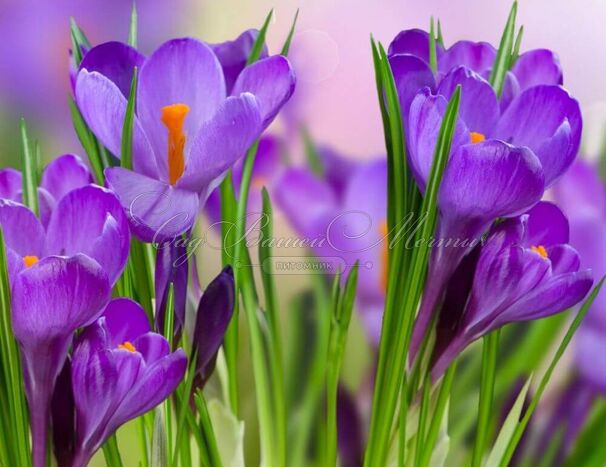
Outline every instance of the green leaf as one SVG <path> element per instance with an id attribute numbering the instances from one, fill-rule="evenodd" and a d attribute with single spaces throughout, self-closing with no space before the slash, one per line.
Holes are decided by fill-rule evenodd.
<path id="1" fill-rule="evenodd" d="M 32 150 L 28 135 L 27 125 L 23 117 L 20 124 L 20 128 L 23 156 L 23 202 L 28 207 L 37 215 L 39 214 L 39 208 L 37 188 L 38 188 L 38 151 Z"/>
<path id="2" fill-rule="evenodd" d="M 500 466 L 504 467 L 508 465 L 523 434 L 532 416 L 558 363 L 592 304 L 603 285 L 606 279 L 605 275 L 594 288 L 589 296 L 585 301 L 569 327 L 553 357 L 549 366 L 542 377 L 528 408 L 514 431 L 500 462 Z"/>
<path id="3" fill-rule="evenodd" d="M 281 51 L 281 55 L 286 56 L 288 55 L 295 30 L 299 14 L 299 9 L 297 9 L 290 29 L 286 40 L 283 46 Z"/>
<path id="4" fill-rule="evenodd" d="M 519 53 L 523 36 L 524 31 L 524 27 L 520 26 L 514 45 L 508 66 L 508 69 L 510 69 L 514 66 L 516 62 L 519 57 Z"/>
<path id="5" fill-rule="evenodd" d="M 324 174 L 325 170 L 318 150 L 311 137 L 308 130 L 303 126 L 301 129 L 301 135 L 304 147 L 304 151 L 306 156 L 307 164 L 310 170 L 315 174 L 321 178 Z"/>
<path id="6" fill-rule="evenodd" d="M 437 25 L 437 42 L 443 49 L 445 46 L 442 31 L 441 27 L 441 23 L 439 19 L 438 18 Z"/>
<path id="7" fill-rule="evenodd" d="M 103 447 L 103 451 L 106 463 L 107 463 L 108 467 L 123 467 L 123 465 L 120 453 L 117 442 L 116 435 L 114 434 L 108 438 Z"/>
<path id="8" fill-rule="evenodd" d="M 273 7 L 268 14 L 251 49 L 247 62 L 247 65 L 250 65 L 258 60 L 265 44 L 266 34 L 271 20 L 273 16 Z"/>
<path id="9" fill-rule="evenodd" d="M 201 391 L 197 391 L 194 396 L 194 400 L 200 417 L 200 429 L 204 442 L 205 449 L 204 456 L 207 460 L 210 467 L 221 467 L 223 463 L 212 422 L 205 399 Z M 227 433 L 222 432 L 222 443 L 230 435 L 236 432 L 235 438 L 240 438 L 234 443 L 235 445 L 229 447 L 230 452 L 225 456 L 226 460 L 231 460 L 226 457 L 233 455 L 238 460 L 235 464 L 239 464 L 239 459 L 241 454 L 243 466 L 243 453 L 237 454 L 238 448 L 242 449 L 238 444 L 242 445 L 243 431 L 243 423 L 238 427 L 231 430 L 225 430 Z M 234 416 L 221 405 L 221 410 L 218 411 L 223 418 L 219 419 L 219 416 L 214 416 L 223 432 L 226 418 L 228 423 L 233 423 L 234 419 L 238 423 Z M 242 428 L 241 433 L 238 428 Z M 229 462 L 228 466 L 233 465 Z"/>
<path id="10" fill-rule="evenodd" d="M 121 166 L 131 171 L 133 166 L 132 155 L 132 145 L 133 129 L 135 114 L 136 96 L 138 77 L 138 68 L 134 66 L 129 95 L 123 126 L 121 145 Z"/>
<path id="11" fill-rule="evenodd" d="M 72 52 L 76 67 L 79 67 L 83 57 L 83 48 L 87 50 L 91 48 L 91 44 L 83 32 L 79 27 L 72 16 L 70 19 L 70 35 L 72 46 Z"/>
<path id="12" fill-rule="evenodd" d="M 96 139 L 86 124 L 74 100 L 70 98 L 69 103 L 70 111 L 73 125 L 79 140 L 85 151 L 91 164 L 97 184 L 103 186 L 105 182 L 103 170 L 104 168 L 98 148 Z"/>
<path id="13" fill-rule="evenodd" d="M 437 72 L 437 61 L 436 40 L 434 24 L 434 20 L 431 16 L 430 23 L 430 27 L 429 48 L 429 53 L 430 67 L 434 74 Z"/>
<path id="14" fill-rule="evenodd" d="M 517 11 L 517 0 L 514 0 L 510 12 L 500 43 L 489 80 L 494 89 L 498 97 L 500 97 L 502 93 L 506 75 L 511 59 L 514 44 L 515 22 Z"/>
<path id="15" fill-rule="evenodd" d="M 134 0 L 133 3 L 131 13 L 129 33 L 128 40 L 128 45 L 134 48 L 137 48 L 137 40 L 138 20 L 138 16 L 136 7 L 136 3 Z"/>
<path id="16" fill-rule="evenodd" d="M 244 422 L 237 420 L 229 410 L 218 399 L 212 399 L 207 404 L 209 417 L 213 428 L 214 434 L 216 439 L 221 441 L 217 443 L 218 451 L 223 465 L 229 467 L 244 467 Z"/>
<path id="17" fill-rule="evenodd" d="M 483 338 L 483 350 L 480 391 L 477 423 L 476 434 L 472 458 L 472 467 L 476 467 L 480 466 L 482 461 L 489 428 L 491 414 L 493 413 L 493 406 L 494 390 L 497 362 L 497 356 L 499 337 L 499 330 L 495 330 Z"/>
<path id="18" fill-rule="evenodd" d="M 154 412 L 154 423 L 152 435 L 151 450 L 151 456 L 150 463 L 152 467 L 164 467 L 168 464 L 167 434 L 165 427 L 163 412 L 160 408 L 156 408 Z"/>
<path id="19" fill-rule="evenodd" d="M 499 463 L 505 452 L 506 448 L 512 437 L 515 429 L 519 422 L 532 377 L 529 377 L 520 391 L 502 426 L 491 451 L 484 465 L 486 467 L 498 467 Z"/>

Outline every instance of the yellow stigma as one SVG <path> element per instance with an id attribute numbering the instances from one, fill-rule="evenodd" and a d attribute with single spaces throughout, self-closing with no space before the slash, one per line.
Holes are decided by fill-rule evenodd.
<path id="1" fill-rule="evenodd" d="M 168 130 L 168 159 L 169 181 L 171 185 L 175 185 L 179 179 L 183 174 L 185 166 L 184 153 L 184 149 L 186 137 L 183 131 L 183 127 L 185 118 L 190 109 L 186 104 L 178 103 L 163 107 L 161 120 Z"/>
<path id="2" fill-rule="evenodd" d="M 540 245 L 536 246 L 531 246 L 531 250 L 537 253 L 544 258 L 548 258 L 548 254 L 547 251 L 544 246 Z"/>
<path id="3" fill-rule="evenodd" d="M 126 350 L 132 353 L 136 353 L 136 349 L 133 344 L 129 341 L 125 341 L 123 344 L 119 344 L 118 347 L 118 349 Z"/>
<path id="4" fill-rule="evenodd" d="M 388 251 L 389 241 L 387 237 L 388 235 L 388 226 L 386 221 L 383 221 L 379 226 L 379 231 L 382 238 L 381 263 L 381 268 L 380 285 L 383 291 L 387 291 L 388 277 Z"/>
<path id="5" fill-rule="evenodd" d="M 482 142 L 486 139 L 485 135 L 483 133 L 475 132 L 471 132 L 470 135 L 470 140 L 472 144 L 474 144 Z"/>
<path id="6" fill-rule="evenodd" d="M 24 265 L 28 268 L 36 264 L 39 260 L 39 259 L 37 256 L 33 255 L 27 255 L 29 256 L 24 256 L 23 259 Z"/>

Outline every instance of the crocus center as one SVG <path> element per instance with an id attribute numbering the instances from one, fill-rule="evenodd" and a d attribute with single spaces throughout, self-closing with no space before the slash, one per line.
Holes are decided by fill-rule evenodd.
<path id="1" fill-rule="evenodd" d="M 536 246 L 531 246 L 531 250 L 539 254 L 540 256 L 544 258 L 548 258 L 548 254 L 547 251 L 544 246 L 540 245 Z"/>
<path id="2" fill-rule="evenodd" d="M 386 221 L 382 221 L 379 226 L 379 231 L 382 238 L 381 259 L 381 269 L 380 284 L 383 291 L 387 291 L 388 277 L 388 249 L 389 243 L 388 238 L 388 226 Z"/>
<path id="3" fill-rule="evenodd" d="M 37 256 L 33 255 L 27 255 L 29 256 L 24 256 L 23 259 L 24 265 L 28 268 L 36 264 L 39 260 L 39 259 Z"/>
<path id="4" fill-rule="evenodd" d="M 470 140 L 472 144 L 476 144 L 482 142 L 486 139 L 485 135 L 483 133 L 475 132 L 471 132 L 470 135 Z"/>
<path id="5" fill-rule="evenodd" d="M 125 341 L 124 343 L 118 345 L 118 347 L 119 349 L 126 350 L 132 353 L 136 353 L 136 349 L 134 345 L 129 341 Z"/>
<path id="6" fill-rule="evenodd" d="M 184 121 L 186 116 L 190 109 L 188 105 L 181 103 L 176 103 L 162 108 L 162 115 L 161 120 L 168 130 L 168 161 L 169 181 L 171 185 L 175 185 L 179 179 L 183 174 L 185 166 L 184 151 L 186 136 L 183 131 Z"/>

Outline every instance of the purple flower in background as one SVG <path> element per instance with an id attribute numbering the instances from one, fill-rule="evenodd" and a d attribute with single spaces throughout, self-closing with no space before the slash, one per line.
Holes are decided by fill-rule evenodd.
<path id="1" fill-rule="evenodd" d="M 13 331 L 21 350 L 26 393 L 29 407 L 32 434 L 34 467 L 46 466 L 46 447 L 51 399 L 55 382 L 63 366 L 76 329 L 88 324 L 98 317 L 110 297 L 111 288 L 106 273 L 97 262 L 82 254 L 69 257 L 48 257 L 26 268 L 12 279 L 12 321 Z"/>
<path id="2" fill-rule="evenodd" d="M 439 130 L 448 101 L 457 86 L 461 86 L 460 110 L 449 161 L 446 168 L 438 199 L 439 219 L 437 237 L 443 240 L 432 252 L 429 269 L 430 281 L 424 295 L 412 339 L 411 356 L 415 355 L 435 309 L 441 301 L 445 285 L 459 263 L 496 218 L 518 215 L 540 200 L 545 188 L 551 186 L 571 165 L 579 148 L 582 125 L 579 103 L 557 84 L 545 84 L 529 87 L 516 94 L 503 110 L 492 87 L 480 73 L 491 63 L 493 54 L 485 51 L 492 50 L 487 44 L 459 43 L 457 55 L 463 65 L 442 69 L 437 82 L 423 59 L 424 35 L 417 31 L 407 39 L 395 40 L 399 45 L 390 59 L 405 117 L 409 163 L 418 186 L 423 193 L 428 180 Z M 398 49 L 406 52 L 405 43 L 418 54 L 396 53 Z M 439 54 L 439 62 L 448 56 L 449 50 Z M 413 65 L 425 71 L 412 73 Z M 458 240 L 465 243 L 454 247 L 450 244 Z M 425 80 L 428 71 L 430 80 Z M 477 72 L 466 66 L 473 66 Z"/>
<path id="3" fill-rule="evenodd" d="M 337 266 L 352 267 L 356 260 L 360 261 L 360 278 L 357 291 L 358 308 L 366 330 L 372 343 L 377 344 L 379 339 L 387 278 L 387 201 L 385 188 L 387 181 L 387 162 L 383 158 L 369 162 L 355 163 L 345 187 L 331 169 L 339 172 L 349 165 L 344 161 L 325 164 L 325 182 L 306 169 L 287 169 L 276 185 L 275 194 L 276 203 L 285 214 L 298 234 L 308 240 L 321 240 L 312 246 L 312 252 L 321 259 L 333 262 Z"/>
<path id="4" fill-rule="evenodd" d="M 72 382 L 76 412 L 77 449 L 73 466 L 85 466 L 93 455 L 107 439 L 124 423 L 150 410 L 169 396 L 183 379 L 188 360 L 181 348 L 171 353 L 167 340 L 162 336 L 152 332 L 145 312 L 138 304 L 128 299 L 114 299 L 108 304 L 100 318 L 83 332 L 76 341 L 72 361 Z"/>
<path id="5" fill-rule="evenodd" d="M 192 344 L 192 355 L 196 352 L 196 375 L 197 385 L 202 386 L 208 379 L 213 371 L 218 350 L 222 343 L 226 331 L 233 315 L 235 301 L 234 276 L 231 267 L 227 266 L 208 286 L 204 292 L 198 306 Z"/>
<path id="6" fill-rule="evenodd" d="M 123 83 L 129 82 L 134 66 L 140 68 L 137 95 L 137 112 L 133 129 L 133 171 L 118 167 L 106 169 L 107 183 L 115 190 L 128 214 L 133 232 L 144 241 L 164 242 L 191 229 L 200 207 L 227 169 L 231 167 L 269 124 L 294 91 L 294 76 L 287 58 L 278 55 L 263 59 L 245 68 L 238 76 L 228 97 L 226 91 L 225 77 L 218 58 L 209 46 L 194 39 L 175 39 L 163 44 L 147 59 L 125 44 L 115 43 L 103 44 L 88 51 L 78 76 L 76 87 L 76 101 L 87 123 L 104 145 L 116 156 L 120 153 L 121 135 L 127 100 Z"/>
<path id="7" fill-rule="evenodd" d="M 262 211 L 262 188 L 264 187 L 270 190 L 282 172 L 282 167 L 280 157 L 280 142 L 275 137 L 265 136 L 260 139 L 257 153 L 253 167 L 247 210 L 251 221 L 256 221 L 259 217 Z M 210 221 L 213 225 L 221 222 L 221 203 L 220 190 L 218 187 L 210 194 L 205 205 L 205 211 Z M 241 183 L 243 166 L 243 160 L 240 160 L 234 165 L 232 174 L 235 194 L 239 197 L 239 188 Z"/>
<path id="8" fill-rule="evenodd" d="M 432 371 L 433 378 L 439 377 L 455 357 L 473 341 L 508 323 L 542 318 L 572 307 L 584 297 L 592 285 L 592 275 L 590 270 L 580 268 L 580 261 L 577 253 L 568 243 L 568 224 L 563 214 L 553 203 L 541 202 L 527 213 L 517 218 L 507 220 L 495 228 L 483 246 L 477 264 L 470 296 L 452 339 L 435 361 Z"/>
<path id="9" fill-rule="evenodd" d="M 92 176 L 88 168 L 78 156 L 71 154 L 65 154 L 55 159 L 46 166 L 43 172 L 38 192 L 41 222 L 46 227 L 50 219 L 51 214 L 56 205 L 66 194 L 75 189 L 93 183 Z M 0 198 L 22 203 L 22 192 L 23 184 L 21 172 L 11 168 L 0 169 Z"/>

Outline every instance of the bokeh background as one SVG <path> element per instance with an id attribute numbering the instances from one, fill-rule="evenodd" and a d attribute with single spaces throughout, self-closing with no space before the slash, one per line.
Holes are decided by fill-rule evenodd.
<path id="1" fill-rule="evenodd" d="M 304 126 L 316 144 L 325 145 L 353 158 L 371 158 L 384 153 L 383 135 L 377 102 L 369 41 L 371 34 L 386 45 L 400 30 L 415 27 L 428 29 L 430 16 L 440 20 L 447 46 L 460 39 L 483 40 L 497 45 L 511 4 L 508 0 L 143 0 L 137 0 L 140 49 L 147 54 L 170 37 L 193 36 L 209 42 L 220 42 L 234 38 L 246 29 L 260 27 L 270 8 L 275 11 L 268 35 L 269 50 L 277 53 L 285 39 L 296 11 L 300 11 L 290 56 L 298 78 L 297 91 L 281 117 L 269 131 L 284 137 L 294 163 L 302 163 L 304 158 L 299 129 Z M 72 130 L 67 102 L 71 91 L 69 72 L 69 18 L 74 17 L 94 45 L 109 40 L 127 40 L 132 0 L 0 0 L 0 165 L 20 167 L 19 117 L 25 117 L 41 145 L 43 158 L 48 160 L 67 152 L 84 154 Z M 606 41 L 606 2 L 602 0 L 520 0 L 517 23 L 525 26 L 522 50 L 543 47 L 553 49 L 559 54 L 564 71 L 564 84 L 581 103 L 585 128 L 583 146 L 584 157 L 597 158 L 601 150 L 606 122 L 606 60 L 601 59 L 601 47 Z M 355 351 L 349 350 L 344 373 L 351 386 L 363 389 L 365 370 L 370 364 L 370 353 L 360 342 L 364 340 L 359 323 L 353 324 Z M 281 309 L 287 309 L 290 297 L 307 284 L 308 277 L 286 276 L 279 279 Z M 202 281 L 207 282 L 219 269 L 219 251 L 207 248 L 202 259 Z M 278 212 L 276 236 L 288 236 L 288 226 Z M 253 397 L 244 404 L 246 419 L 254 415 Z M 247 438 L 248 451 L 254 450 L 255 436 Z M 249 369 L 243 368 L 244 385 L 251 376 Z M 126 452 L 125 460 L 136 465 Z"/>

